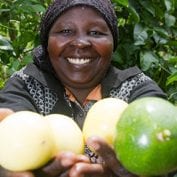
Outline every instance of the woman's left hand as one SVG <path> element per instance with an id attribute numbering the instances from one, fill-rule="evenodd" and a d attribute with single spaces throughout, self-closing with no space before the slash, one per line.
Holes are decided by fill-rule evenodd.
<path id="1" fill-rule="evenodd" d="M 77 163 L 71 168 L 70 173 L 70 177 L 134 177 L 137 175 L 132 174 L 129 172 L 124 168 L 123 167 L 117 159 L 114 151 L 105 141 L 100 138 L 96 137 L 92 137 L 87 140 L 87 146 L 90 148 L 94 149 L 94 150 L 102 159 L 103 163 L 81 163 L 83 162 Z"/>

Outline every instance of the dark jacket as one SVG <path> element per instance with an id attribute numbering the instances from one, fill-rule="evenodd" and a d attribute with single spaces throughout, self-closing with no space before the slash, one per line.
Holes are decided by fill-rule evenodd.
<path id="1" fill-rule="evenodd" d="M 77 123 L 82 126 L 84 119 L 86 113 L 91 106 L 94 102 L 90 102 L 83 108 L 78 102 L 74 103 L 69 100 L 66 95 L 64 88 L 60 82 L 51 73 L 41 70 L 34 64 L 30 64 L 19 71 L 13 74 L 6 84 L 4 88 L 0 92 L 0 108 L 4 107 L 9 108 L 15 111 L 26 110 L 37 112 L 41 114 L 45 115 L 53 113 L 58 113 L 67 115 L 74 118 Z M 102 88 L 102 98 L 110 97 L 114 97 L 122 99 L 129 103 L 138 98 L 146 96 L 156 96 L 165 98 L 166 96 L 162 91 L 157 85 L 157 84 L 144 74 L 137 67 L 133 67 L 125 70 L 120 70 L 112 66 L 111 66 L 107 73 L 106 77 L 102 80 L 101 84 Z"/>

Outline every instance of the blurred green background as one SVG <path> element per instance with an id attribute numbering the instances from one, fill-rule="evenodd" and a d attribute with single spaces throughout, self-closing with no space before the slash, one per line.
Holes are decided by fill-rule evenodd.
<path id="1" fill-rule="evenodd" d="M 121 69 L 136 65 L 140 67 L 144 72 L 157 82 L 160 87 L 167 93 L 169 101 L 170 101 L 177 105 L 177 1 L 175 0 L 112 0 L 118 17 L 119 37 L 119 45 L 113 57 L 113 61 L 114 65 Z M 11 74 L 19 69 L 28 63 L 32 61 L 31 52 L 35 46 L 37 46 L 39 42 L 39 38 L 38 33 L 39 29 L 40 19 L 46 8 L 52 0 L 0 0 L 0 90 L 4 85 L 5 81 L 9 78 Z"/>

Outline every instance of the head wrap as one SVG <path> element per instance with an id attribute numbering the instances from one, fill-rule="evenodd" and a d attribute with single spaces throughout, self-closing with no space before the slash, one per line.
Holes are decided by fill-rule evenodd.
<path id="1" fill-rule="evenodd" d="M 49 32 L 52 26 L 59 16 L 65 11 L 71 8 L 72 7 L 80 5 L 85 5 L 93 8 L 99 12 L 102 16 L 106 22 L 111 31 L 113 37 L 114 43 L 114 48 L 118 47 L 117 46 L 118 33 L 117 28 L 117 18 L 113 9 L 113 6 L 109 0 L 55 0 L 47 10 L 44 16 L 43 17 L 41 25 L 41 34 L 40 32 L 41 43 L 44 47 L 45 46 L 47 45 L 48 37 Z"/>
<path id="2" fill-rule="evenodd" d="M 41 21 L 41 22 L 40 34 L 41 46 L 35 49 L 33 53 L 34 53 L 34 60 L 36 64 L 43 62 L 42 59 L 43 57 L 47 58 L 47 52 L 48 38 L 49 32 L 52 26 L 61 14 L 67 10 L 73 7 L 81 5 L 88 6 L 95 9 L 97 11 L 98 11 L 106 22 L 112 34 L 114 43 L 114 50 L 116 49 L 118 40 L 118 36 L 117 19 L 112 3 L 108 0 L 54 0 L 54 2 L 49 6 L 44 15 Z M 50 64 L 49 60 L 47 64 Z"/>

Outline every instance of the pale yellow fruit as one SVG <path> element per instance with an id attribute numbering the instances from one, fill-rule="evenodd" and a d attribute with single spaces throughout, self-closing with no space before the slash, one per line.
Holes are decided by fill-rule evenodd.
<path id="1" fill-rule="evenodd" d="M 128 105 L 129 104 L 120 99 L 116 98 L 105 98 L 95 103 L 88 112 L 83 126 L 83 133 L 85 141 L 90 137 L 93 136 L 97 136 L 103 138 L 109 145 L 113 146 L 113 144 L 116 132 L 116 125 L 122 113 Z"/>
<path id="2" fill-rule="evenodd" d="M 5 168 L 9 170 L 16 171 L 21 171 L 30 170 L 38 168 L 46 163 L 52 156 L 53 145 L 54 145 L 50 131 L 50 128 L 44 118 L 40 115 L 36 113 L 28 111 L 20 111 L 15 113 L 8 116 L 0 122 L 0 165 Z"/>
<path id="3" fill-rule="evenodd" d="M 81 130 L 78 126 L 74 121 L 73 119 L 67 116 L 60 114 L 52 114 L 45 117 L 47 119 L 52 131 L 54 140 L 56 145 L 54 151 L 54 155 L 58 154 L 60 152 L 65 151 L 69 151 L 73 152 L 77 154 L 82 154 L 84 150 L 84 144 L 83 135 Z"/>

